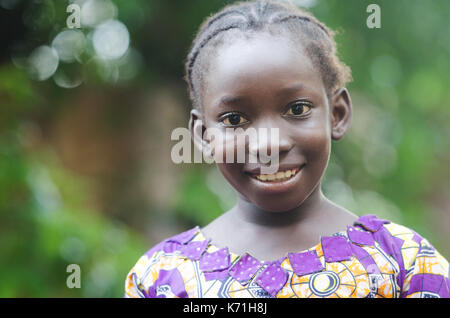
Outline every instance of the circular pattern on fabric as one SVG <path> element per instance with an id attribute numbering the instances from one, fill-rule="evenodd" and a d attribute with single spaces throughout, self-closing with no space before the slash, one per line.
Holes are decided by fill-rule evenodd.
<path id="1" fill-rule="evenodd" d="M 309 282 L 309 287 L 313 294 L 317 296 L 324 297 L 328 296 L 334 293 L 338 288 L 340 284 L 340 279 L 337 273 L 329 271 L 321 272 L 312 275 Z"/>

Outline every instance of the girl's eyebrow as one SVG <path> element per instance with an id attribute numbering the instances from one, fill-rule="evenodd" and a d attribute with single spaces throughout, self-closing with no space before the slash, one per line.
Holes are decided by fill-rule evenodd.
<path id="1" fill-rule="evenodd" d="M 234 96 L 222 96 L 216 104 L 216 107 L 219 107 L 223 105 L 234 105 L 243 103 L 248 100 L 251 99 L 247 96 L 243 95 L 238 95 Z M 276 97 L 289 95 L 296 92 L 301 91 L 307 88 L 308 87 L 301 83 L 296 83 L 293 85 L 280 88 L 276 94 Z"/>
<path id="2" fill-rule="evenodd" d="M 222 99 L 221 97 L 216 105 L 218 107 L 220 107 L 222 105 L 238 104 L 243 102 L 249 99 L 248 97 L 240 95 L 236 95 L 238 96 L 223 96 Z"/>
<path id="3" fill-rule="evenodd" d="M 291 86 L 287 86 L 282 88 L 277 92 L 277 96 L 287 95 L 301 90 L 305 89 L 305 85 L 301 83 L 297 83 Z"/>

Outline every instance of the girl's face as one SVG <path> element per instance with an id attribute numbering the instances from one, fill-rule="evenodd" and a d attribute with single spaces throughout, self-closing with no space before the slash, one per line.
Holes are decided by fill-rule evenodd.
<path id="1" fill-rule="evenodd" d="M 329 160 L 332 138 L 339 139 L 345 131 L 349 123 L 351 106 L 347 91 L 343 89 L 329 101 L 320 73 L 313 65 L 310 59 L 295 48 L 285 39 L 263 34 L 257 34 L 249 40 L 240 40 L 221 46 L 216 56 L 212 58 L 210 69 L 206 75 L 202 95 L 203 113 L 194 110 L 191 114 L 191 128 L 193 133 L 198 135 L 198 118 L 203 120 L 203 128 L 215 128 L 224 133 L 226 128 L 258 129 L 263 128 L 269 129 L 267 140 L 258 139 L 258 143 L 230 144 L 211 144 L 213 154 L 226 153 L 227 147 L 234 147 L 235 154 L 238 147 L 245 147 L 246 163 L 217 163 L 218 168 L 231 185 L 237 190 L 243 200 L 247 200 L 263 210 L 275 212 L 291 210 L 299 206 L 319 185 Z M 270 145 L 270 128 L 279 128 L 279 171 L 284 174 L 265 175 L 261 174 L 261 167 L 269 165 L 262 163 L 249 163 L 248 152 L 255 154 L 265 150 L 264 145 Z M 222 152 L 216 150 L 222 146 Z"/>

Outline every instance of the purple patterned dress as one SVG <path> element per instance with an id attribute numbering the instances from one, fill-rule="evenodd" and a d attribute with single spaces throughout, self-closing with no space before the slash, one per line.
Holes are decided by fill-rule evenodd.
<path id="1" fill-rule="evenodd" d="M 237 255 L 224 248 L 215 247 L 202 233 L 199 226 L 167 239 L 158 244 L 141 257 L 128 274 L 125 284 L 125 297 L 143 297 L 158 298 L 162 297 L 199 298 L 270 298 L 365 297 L 397 298 L 402 297 L 450 297 L 449 263 L 429 242 L 412 230 L 389 221 L 380 219 L 373 214 L 362 216 L 344 231 L 328 236 L 323 236 L 318 244 L 305 251 L 289 253 L 286 257 L 273 261 L 261 261 L 249 254 Z"/>

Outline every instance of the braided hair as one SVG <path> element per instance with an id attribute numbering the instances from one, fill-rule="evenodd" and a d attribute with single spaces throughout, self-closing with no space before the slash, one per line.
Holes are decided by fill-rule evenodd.
<path id="1" fill-rule="evenodd" d="M 290 3 L 270 0 L 253 0 L 251 1 L 240 1 L 226 6 L 220 11 L 207 17 L 201 25 L 196 35 L 185 63 L 185 74 L 184 79 L 188 85 L 188 92 L 194 108 L 202 109 L 201 100 L 201 92 L 204 84 L 204 80 L 209 68 L 209 63 L 214 54 L 215 49 L 238 36 L 248 37 L 255 32 L 268 32 L 274 35 L 284 34 L 295 44 L 299 44 L 311 59 L 314 65 L 319 68 L 328 97 L 337 89 L 344 86 L 351 81 L 351 72 L 349 67 L 340 61 L 337 55 L 336 44 L 334 39 L 335 33 L 309 13 Z"/>

